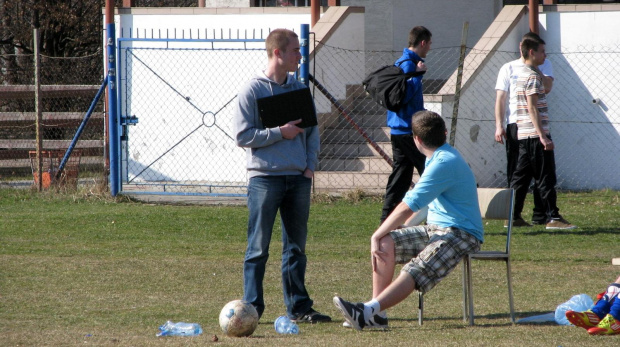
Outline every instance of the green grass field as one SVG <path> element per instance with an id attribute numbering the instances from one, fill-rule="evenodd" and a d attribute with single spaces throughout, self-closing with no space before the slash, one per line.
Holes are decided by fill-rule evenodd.
<path id="1" fill-rule="evenodd" d="M 351 300 L 365 302 L 371 295 L 371 271 L 369 259 L 369 238 L 378 222 L 381 204 L 377 199 L 318 201 L 312 207 L 307 253 L 308 261 L 306 281 L 316 309 L 333 317 L 333 324 L 300 325 L 301 335 L 284 336 L 274 333 L 273 320 L 284 313 L 279 271 L 280 249 L 280 230 L 274 232 L 265 285 L 267 307 L 256 331 L 251 338 L 230 338 L 222 335 L 217 322 L 220 310 L 228 301 L 242 297 L 242 263 L 245 246 L 247 211 L 246 207 L 153 205 L 80 192 L 61 194 L 2 189 L 0 196 L 0 346 L 192 346 L 196 345 L 233 346 L 607 346 L 620 345 L 620 336 L 588 336 L 584 329 L 553 324 L 533 325 L 512 325 L 509 319 L 504 264 L 497 262 L 473 262 L 476 326 L 470 327 L 462 321 L 461 267 L 425 296 L 425 321 L 422 327 L 417 324 L 417 296 L 413 296 L 389 311 L 391 330 L 354 332 L 341 327 L 342 318 L 330 300 L 336 294 Z M 560 193 L 558 203 L 564 216 L 581 228 L 571 231 L 548 231 L 541 227 L 516 230 L 513 240 L 513 274 L 516 318 L 551 312 L 560 304 L 579 292 L 594 296 L 620 275 L 620 267 L 611 265 L 611 258 L 620 256 L 620 192 L 606 191 Z M 201 323 L 205 333 L 196 337 L 156 337 L 157 328 L 167 320 Z M 499 248 L 505 232 L 501 222 L 486 224 L 486 248 Z M 529 195 L 525 211 L 532 211 Z M 219 336 L 219 342 L 212 342 L 213 335 Z"/>

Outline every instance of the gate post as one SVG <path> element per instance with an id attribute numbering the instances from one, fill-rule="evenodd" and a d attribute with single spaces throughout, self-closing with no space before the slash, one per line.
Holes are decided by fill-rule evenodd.
<path id="1" fill-rule="evenodd" d="M 106 57 L 108 71 L 107 75 L 108 81 L 109 129 L 109 136 L 108 140 L 109 144 L 110 172 L 110 191 L 112 196 L 116 196 L 120 189 L 120 168 L 119 163 L 120 159 L 119 140 L 118 104 L 117 95 L 116 70 L 116 55 L 114 13 L 114 0 L 106 0 L 106 11 L 107 51 Z"/>
<path id="2" fill-rule="evenodd" d="M 300 81 L 307 86 L 309 85 L 309 24 L 301 24 L 300 35 L 300 51 L 301 55 L 300 76 Z"/>

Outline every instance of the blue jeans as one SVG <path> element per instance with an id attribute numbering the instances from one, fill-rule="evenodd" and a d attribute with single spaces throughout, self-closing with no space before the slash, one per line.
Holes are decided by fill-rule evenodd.
<path id="1" fill-rule="evenodd" d="M 248 189 L 248 201 L 249 217 L 247 234 L 248 244 L 245 255 L 244 264 L 244 299 L 254 305 L 261 317 L 265 307 L 263 296 L 263 283 L 265 268 L 269 255 L 269 246 L 276 216 L 279 209 L 281 219 L 283 244 L 281 269 L 284 300 L 289 318 L 295 319 L 307 312 L 312 306 L 313 302 L 309 297 L 305 287 L 305 272 L 307 259 L 305 253 L 305 248 L 307 237 L 307 223 L 309 215 L 311 187 L 312 180 L 301 175 L 292 175 L 288 176 L 260 176 L 250 178 Z"/>

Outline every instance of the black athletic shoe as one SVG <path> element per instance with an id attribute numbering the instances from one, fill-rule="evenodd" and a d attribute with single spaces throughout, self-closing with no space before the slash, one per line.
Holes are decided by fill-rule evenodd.
<path id="1" fill-rule="evenodd" d="M 314 323 L 331 322 L 331 317 L 328 316 L 320 313 L 311 308 L 311 309 L 304 314 L 297 318 L 293 320 L 293 322 L 300 323 L 309 323 L 313 324 Z"/>
<path id="2" fill-rule="evenodd" d="M 357 303 L 355 304 L 344 300 L 337 296 L 333 298 L 334 305 L 342 312 L 345 319 L 351 326 L 357 330 L 362 330 L 366 325 L 364 317 L 364 307 L 363 303 Z"/>
<path id="3" fill-rule="evenodd" d="M 377 314 L 378 315 L 375 315 L 367 321 L 365 321 L 366 327 L 365 325 L 365 329 L 384 329 L 382 330 L 388 329 L 388 319 L 387 317 L 383 317 Z"/>

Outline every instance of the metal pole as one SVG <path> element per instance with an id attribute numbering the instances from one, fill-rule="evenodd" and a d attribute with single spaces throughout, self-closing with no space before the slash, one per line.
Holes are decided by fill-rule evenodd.
<path id="1" fill-rule="evenodd" d="M 35 69 L 34 80 L 35 106 L 36 120 L 36 154 L 37 168 L 36 173 L 37 177 L 37 190 L 42 192 L 42 159 L 42 116 L 41 103 L 40 70 L 39 33 L 38 27 L 35 27 L 33 31 L 34 59 L 34 71 Z"/>
<path id="2" fill-rule="evenodd" d="M 66 164 L 82 133 L 88 122 L 90 117 L 96 106 L 108 83 L 107 75 L 91 104 L 86 114 L 63 157 L 56 173 L 55 179 L 59 179 L 62 171 Z"/>
<path id="3" fill-rule="evenodd" d="M 316 23 L 317 23 L 320 18 L 320 0 L 311 0 L 311 24 L 313 28 Z"/>
<path id="4" fill-rule="evenodd" d="M 539 1 L 537 0 L 529 0 L 528 11 L 529 9 L 529 21 L 530 31 L 535 33 L 537 34 L 539 33 L 538 16 L 538 5 Z"/>
<path id="5" fill-rule="evenodd" d="M 301 58 L 300 71 L 300 81 L 307 86 L 309 85 L 308 75 L 309 75 L 309 24 L 301 24 L 300 34 L 301 38 L 300 47 Z"/>
<path id="6" fill-rule="evenodd" d="M 455 140 L 457 124 L 459 103 L 461 88 L 464 60 L 465 59 L 466 45 L 468 30 L 469 22 L 464 22 L 462 34 L 460 54 L 459 60 L 459 64 L 457 74 L 456 88 L 454 98 L 453 114 L 451 124 L 449 144 L 454 147 L 455 145 Z"/>
<path id="7" fill-rule="evenodd" d="M 110 191 L 112 196 L 116 196 L 120 189 L 120 167 L 119 163 L 120 149 L 119 124 L 117 96 L 116 69 L 116 45 L 114 17 L 113 11 L 114 7 L 114 0 L 106 0 L 106 12 L 107 52 L 107 67 L 108 89 L 109 121 L 109 136 L 110 180 Z"/>
<path id="8" fill-rule="evenodd" d="M 393 166 L 393 161 L 377 143 L 367 134 L 363 128 L 356 123 L 351 116 L 349 116 L 346 110 L 334 96 L 312 75 L 310 73 L 309 79 L 324 96 L 330 101 L 333 106 L 335 106 L 345 120 L 357 130 L 357 131 L 377 152 L 390 166 Z"/>

